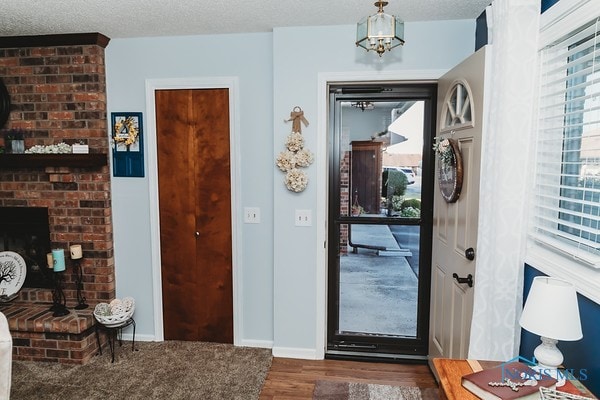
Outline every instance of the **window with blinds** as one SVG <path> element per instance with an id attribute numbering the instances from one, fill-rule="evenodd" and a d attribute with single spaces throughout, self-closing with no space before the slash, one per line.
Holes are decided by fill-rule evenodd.
<path id="1" fill-rule="evenodd" d="M 541 50 L 541 67 L 538 126 L 533 229 L 531 234 L 536 241 L 565 253 L 583 263 L 600 269 L 600 36 L 599 31 L 600 19 L 596 19 Z"/>

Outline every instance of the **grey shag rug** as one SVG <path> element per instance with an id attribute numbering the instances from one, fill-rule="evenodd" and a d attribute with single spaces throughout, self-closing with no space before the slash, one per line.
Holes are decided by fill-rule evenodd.
<path id="1" fill-rule="evenodd" d="M 313 400 L 435 400 L 439 399 L 437 388 L 423 388 L 403 386 L 397 386 L 351 382 L 345 382 L 318 380 L 315 385 L 313 396 Z"/>
<path id="2" fill-rule="evenodd" d="M 103 355 L 93 357 L 88 364 L 75 366 L 56 363 L 13 361 L 12 372 L 11 400 L 40 399 L 48 400 L 93 399 L 107 400 L 126 399 L 162 399 L 243 400 L 258 399 L 263 384 L 271 364 L 272 354 L 270 349 L 235 347 L 231 345 L 199 342 L 166 341 L 162 342 L 136 342 L 136 351 L 132 352 L 131 342 L 124 342 L 121 348 L 117 343 L 115 362 L 111 363 L 109 347 L 104 348 Z"/>

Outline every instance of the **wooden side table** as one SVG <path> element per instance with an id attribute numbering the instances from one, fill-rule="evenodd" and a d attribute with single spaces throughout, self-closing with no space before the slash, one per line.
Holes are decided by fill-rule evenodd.
<path id="1" fill-rule="evenodd" d="M 434 372 L 439 381 L 439 395 L 441 400 L 478 400 L 479 398 L 463 387 L 461 381 L 462 376 L 469 374 L 478 370 L 492 368 L 501 364 L 499 361 L 478 361 L 472 362 L 471 360 L 434 358 L 433 360 Z M 567 380 L 566 384 L 558 390 L 568 393 L 577 394 L 595 399 L 597 398 L 579 381 L 575 381 Z M 482 368 L 477 368 L 479 364 Z"/>

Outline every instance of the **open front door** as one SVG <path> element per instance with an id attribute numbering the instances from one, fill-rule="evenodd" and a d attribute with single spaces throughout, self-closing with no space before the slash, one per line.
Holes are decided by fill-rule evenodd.
<path id="1" fill-rule="evenodd" d="M 436 150 L 436 170 L 434 200 L 429 346 L 429 357 L 467 358 L 473 303 L 474 281 L 477 252 L 477 233 L 479 202 L 479 189 L 483 107 L 486 50 L 485 46 L 469 57 L 442 77 L 438 83 L 438 121 L 436 143 L 445 140 L 446 157 Z"/>

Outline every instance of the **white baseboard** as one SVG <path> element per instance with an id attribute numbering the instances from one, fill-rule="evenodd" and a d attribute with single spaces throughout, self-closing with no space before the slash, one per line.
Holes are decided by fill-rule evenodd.
<path id="1" fill-rule="evenodd" d="M 263 340 L 242 339 L 239 343 L 235 344 L 238 346 L 245 347 L 268 348 L 270 349 L 273 348 L 273 341 Z"/>
<path id="2" fill-rule="evenodd" d="M 137 341 L 144 342 L 153 342 L 157 341 L 154 335 L 152 335 L 136 334 L 135 339 L 136 343 Z M 130 341 L 133 340 L 133 334 L 130 330 L 129 332 L 123 332 L 122 337 L 123 341 L 124 340 Z"/>
<path id="3" fill-rule="evenodd" d="M 300 359 L 315 360 L 322 359 L 322 357 L 318 357 L 316 349 L 300 348 L 272 347 L 273 357 L 290 358 Z"/>
<path id="4" fill-rule="evenodd" d="M 273 341 L 263 340 L 253 340 L 245 339 L 241 341 L 235 346 L 245 347 L 266 348 L 271 349 L 273 346 Z M 136 334 L 135 341 L 146 342 L 158 342 L 155 336 L 151 334 Z M 133 340 L 133 335 L 132 331 L 124 331 L 121 339 L 129 341 Z"/>

